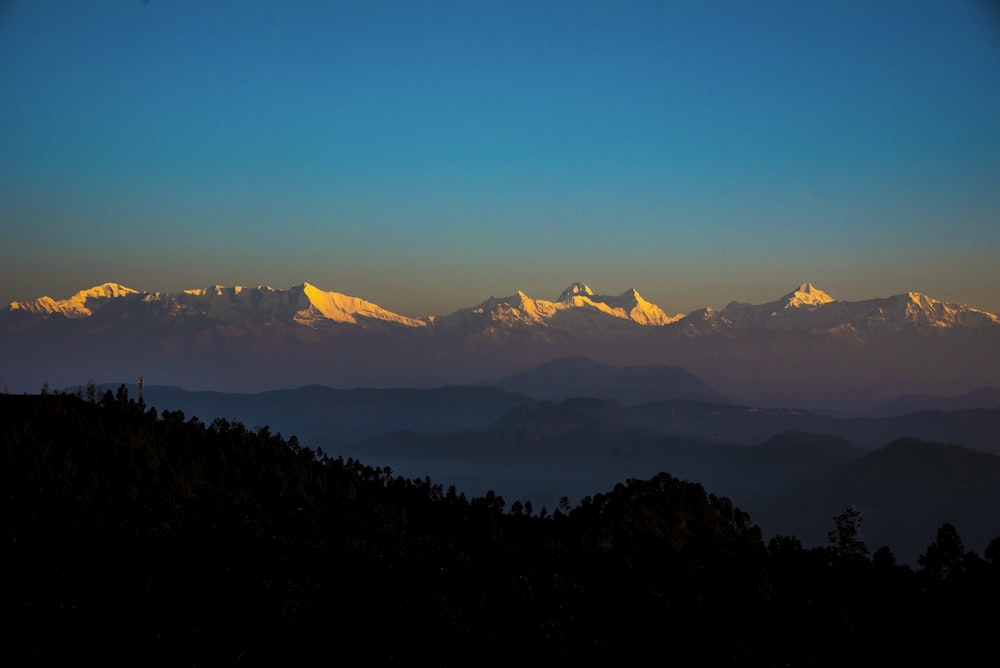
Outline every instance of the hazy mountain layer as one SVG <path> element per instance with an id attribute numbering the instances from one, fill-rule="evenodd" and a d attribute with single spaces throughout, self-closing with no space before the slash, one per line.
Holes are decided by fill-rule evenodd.
<path id="1" fill-rule="evenodd" d="M 602 364 L 583 357 L 559 358 L 535 368 L 507 377 L 491 384 L 498 387 L 541 399 L 560 400 L 575 397 L 586 397 L 615 400 L 627 404 L 634 404 L 673 399 L 684 399 L 727 403 L 728 399 L 689 372 L 679 367 L 660 365 L 636 365 L 620 367 Z"/>

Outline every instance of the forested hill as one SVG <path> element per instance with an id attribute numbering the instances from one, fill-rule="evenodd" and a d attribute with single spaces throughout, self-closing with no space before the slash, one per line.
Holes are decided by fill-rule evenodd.
<path id="1" fill-rule="evenodd" d="M 96 660 L 104 664 L 220 665 L 410 663 L 449 665 L 538 658 L 628 664 L 654 657 L 685 664 L 798 665 L 869 665 L 919 658 L 954 663 L 990 649 L 1000 613 L 993 603 L 1000 592 L 1000 541 L 993 541 L 983 558 L 965 549 L 949 524 L 930 537 L 918 571 L 896 564 L 886 548 L 871 554 L 857 536 L 858 518 L 847 510 L 832 523 L 830 546 L 806 551 L 794 537 L 778 537 L 765 544 L 750 518 L 726 500 L 663 472 L 649 480 L 629 480 L 572 508 L 536 509 L 525 499 L 509 505 L 493 493 L 470 499 L 426 480 L 408 480 L 354 461 L 332 460 L 279 435 L 219 419 L 207 424 L 177 412 L 159 412 L 129 398 L 124 388 L 91 402 L 72 395 L 0 396 L 0 456 L 3 646 L 11 665 Z"/>

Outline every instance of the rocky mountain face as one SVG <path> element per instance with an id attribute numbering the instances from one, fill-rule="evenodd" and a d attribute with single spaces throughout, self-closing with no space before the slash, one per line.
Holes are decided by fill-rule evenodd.
<path id="1" fill-rule="evenodd" d="M 722 393 L 743 401 L 771 404 L 840 407 L 880 401 L 905 393 L 955 394 L 1000 382 L 1000 316 L 967 305 L 942 302 L 917 292 L 861 301 L 839 301 L 807 282 L 776 300 L 758 305 L 733 302 L 720 311 L 707 308 L 671 316 L 633 290 L 614 296 L 597 294 L 584 283 L 573 283 L 554 300 L 532 298 L 520 291 L 509 297 L 495 297 L 449 314 L 418 319 L 399 315 L 363 299 L 302 284 L 290 288 L 214 286 L 177 293 L 143 292 L 109 282 L 61 300 L 45 297 L 12 304 L 0 314 L 0 386 L 15 391 L 36 390 L 45 379 L 54 384 L 131 380 L 142 374 L 159 382 L 195 388 L 250 391 L 317 383 L 340 387 L 428 386 L 505 377 L 560 357 L 581 356 L 616 365 L 664 364 L 687 368 Z"/>

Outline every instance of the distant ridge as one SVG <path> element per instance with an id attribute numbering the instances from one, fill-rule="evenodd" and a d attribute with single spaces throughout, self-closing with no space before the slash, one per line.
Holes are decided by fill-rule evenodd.
<path id="1" fill-rule="evenodd" d="M 936 410 L 943 411 L 956 411 L 982 408 L 993 409 L 1000 408 L 1000 387 L 981 387 L 971 392 L 953 396 L 941 396 L 921 394 L 910 394 L 897 397 L 874 408 L 870 413 L 875 416 L 890 416 L 922 411 Z"/>
<path id="2" fill-rule="evenodd" d="M 459 386 L 428 388 L 369 388 L 339 389 L 318 385 L 253 393 L 232 393 L 209 391 L 190 391 L 174 386 L 145 385 L 144 396 L 145 405 L 162 410 L 181 410 L 187 418 L 196 417 L 209 422 L 216 417 L 243 422 L 248 428 L 265 425 L 286 436 L 296 435 L 301 442 L 347 443 L 371 438 L 395 431 L 434 435 L 473 429 L 485 429 L 512 408 L 536 404 L 532 398 L 487 386 Z M 103 384 L 97 387 L 100 392 L 117 390 L 118 384 Z M 125 384 L 130 396 L 139 396 L 136 384 Z"/>
<path id="3" fill-rule="evenodd" d="M 602 364 L 585 357 L 561 357 L 534 368 L 497 381 L 492 384 L 506 390 L 542 399 L 557 401 L 574 397 L 587 397 L 616 400 L 626 404 L 634 404 L 675 399 L 684 399 L 711 402 L 727 403 L 731 400 L 714 390 L 696 376 L 679 367 L 656 365 L 615 366 Z"/>

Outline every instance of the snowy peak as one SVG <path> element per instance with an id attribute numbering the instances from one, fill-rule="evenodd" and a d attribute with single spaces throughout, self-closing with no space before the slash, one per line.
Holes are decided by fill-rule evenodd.
<path id="1" fill-rule="evenodd" d="M 609 314 L 624 319 L 646 326 L 663 326 L 682 318 L 683 314 L 670 316 L 657 306 L 647 301 L 634 289 L 630 289 L 618 296 L 591 295 L 590 299 L 596 308 L 607 307 Z"/>
<path id="2" fill-rule="evenodd" d="M 942 302 L 919 292 L 909 292 L 882 300 L 874 300 L 880 307 L 877 315 L 885 322 L 905 322 L 920 328 L 942 329 L 958 327 L 980 327 L 1000 324 L 1000 316 L 962 304 Z"/>
<path id="3" fill-rule="evenodd" d="M 575 282 L 562 292 L 557 303 L 570 307 L 580 307 L 593 309 L 616 318 L 630 321 L 645 326 L 662 326 L 680 319 L 684 315 L 669 316 L 657 306 L 643 299 L 636 289 L 629 289 L 617 296 L 595 294 L 587 284 L 580 282 Z"/>
<path id="4" fill-rule="evenodd" d="M 454 328 L 466 328 L 472 331 L 495 333 L 515 327 L 535 326 L 558 330 L 574 336 L 600 336 L 638 326 L 662 326 L 680 319 L 683 315 L 669 316 L 658 307 L 642 298 L 636 290 L 631 289 L 618 296 L 598 295 L 585 283 L 575 282 L 562 292 L 557 301 L 533 299 L 521 291 L 510 297 L 492 297 L 474 307 L 460 310 L 450 315 L 435 318 L 432 323 L 437 327 Z"/>
<path id="5" fill-rule="evenodd" d="M 562 292 L 557 300 L 558 302 L 562 302 L 570 300 L 576 296 L 591 296 L 594 294 L 590 287 L 581 282 L 574 282 Z"/>
<path id="6" fill-rule="evenodd" d="M 507 297 L 492 297 L 473 307 L 459 310 L 451 315 L 436 319 L 434 323 L 446 326 L 462 326 L 474 322 L 492 328 L 499 326 L 507 327 L 519 325 L 544 325 L 556 310 L 555 303 L 542 300 L 535 300 L 519 289 L 515 295 Z"/>
<path id="7" fill-rule="evenodd" d="M 62 300 L 55 300 L 47 296 L 24 302 L 13 301 L 8 308 L 13 312 L 19 311 L 28 314 L 46 316 L 56 314 L 69 318 L 84 318 L 92 315 L 95 308 L 99 308 L 99 304 L 108 300 L 126 297 L 139 292 L 119 284 L 109 282 L 76 293 L 68 299 Z"/>
<path id="8" fill-rule="evenodd" d="M 830 295 L 806 282 L 777 300 L 757 305 L 734 301 L 729 303 L 724 309 L 713 316 L 717 324 L 727 328 L 734 327 L 740 329 L 749 327 L 780 328 L 796 328 L 807 313 L 818 312 L 832 304 L 838 303 Z"/>
<path id="9" fill-rule="evenodd" d="M 304 307 L 296 312 L 293 319 L 300 324 L 311 326 L 324 322 L 359 324 L 359 319 L 392 323 L 409 327 L 421 327 L 427 325 L 424 321 L 410 318 L 393 313 L 371 302 L 336 292 L 324 291 L 309 283 L 304 283 L 300 286 L 296 286 L 295 290 L 300 291 L 305 299 Z"/>
<path id="10" fill-rule="evenodd" d="M 340 293 L 324 291 L 310 283 L 305 282 L 285 290 L 277 290 L 268 286 L 246 287 L 242 286 L 226 287 L 218 285 L 203 289 L 185 291 L 176 297 L 192 312 L 202 314 L 224 322 L 248 321 L 253 322 L 292 322 L 312 328 L 333 324 L 345 324 L 366 327 L 388 324 L 414 327 L 425 326 L 425 322 L 398 315 L 365 300 Z M 170 295 L 163 296 L 170 300 Z"/>
<path id="11" fill-rule="evenodd" d="M 783 296 L 780 301 L 785 302 L 785 308 L 815 308 L 835 301 L 835 299 L 823 291 L 815 287 L 810 283 L 806 282 L 801 284 L 798 288 Z"/>
<path id="12" fill-rule="evenodd" d="M 133 294 L 138 294 L 138 291 L 127 287 L 120 284 L 108 282 L 77 293 L 70 299 L 73 300 L 105 299 L 118 298 Z"/>
<path id="13" fill-rule="evenodd" d="M 838 301 L 807 282 L 778 300 L 758 305 L 732 302 L 721 312 L 706 311 L 693 313 L 684 318 L 684 332 L 694 336 L 716 333 L 759 330 L 792 330 L 841 336 L 862 337 L 870 333 L 907 331 L 928 334 L 951 328 L 974 328 L 1000 325 L 1000 316 L 961 304 L 945 303 L 919 293 L 911 292 L 890 297 L 855 301 Z"/>
<path id="14" fill-rule="evenodd" d="M 332 324 L 358 325 L 365 328 L 387 325 L 413 327 L 424 327 L 426 322 L 396 314 L 365 300 L 334 292 L 326 292 L 309 283 L 304 283 L 286 290 L 277 290 L 268 286 L 247 287 L 215 285 L 173 293 L 150 292 L 142 293 L 114 283 L 107 283 L 77 293 L 68 299 L 59 301 L 44 297 L 30 301 L 11 303 L 9 311 L 42 316 L 57 314 L 76 319 L 90 317 L 98 309 L 115 300 L 134 295 L 140 295 L 136 301 L 146 314 L 168 315 L 174 317 L 206 317 L 223 323 L 246 322 L 293 322 L 310 327 Z"/>

